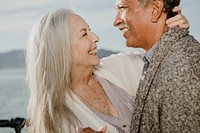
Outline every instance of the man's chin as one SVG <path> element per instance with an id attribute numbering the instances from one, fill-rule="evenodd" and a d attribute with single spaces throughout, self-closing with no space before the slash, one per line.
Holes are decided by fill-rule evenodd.
<path id="1" fill-rule="evenodd" d="M 142 46 L 140 42 L 139 42 L 133 38 L 130 38 L 126 40 L 126 45 L 127 47 L 138 48 L 142 48 Z"/>
<path id="2" fill-rule="evenodd" d="M 126 44 L 127 47 L 132 47 L 132 45 Z"/>
<path id="3" fill-rule="evenodd" d="M 129 47 L 135 47 L 133 43 L 126 41 L 126 46 Z"/>

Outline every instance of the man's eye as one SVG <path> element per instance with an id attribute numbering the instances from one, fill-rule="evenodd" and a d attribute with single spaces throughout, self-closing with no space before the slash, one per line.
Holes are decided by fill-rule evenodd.
<path id="1" fill-rule="evenodd" d="M 121 6 L 118 8 L 122 11 L 123 11 L 128 7 L 124 6 Z"/>

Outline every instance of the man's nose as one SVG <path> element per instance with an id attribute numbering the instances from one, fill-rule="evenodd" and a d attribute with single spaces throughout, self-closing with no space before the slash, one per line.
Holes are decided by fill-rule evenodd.
<path id="1" fill-rule="evenodd" d="M 113 24 L 115 27 L 122 23 L 123 21 L 123 19 L 121 17 L 117 16 L 116 17 L 113 23 Z"/>

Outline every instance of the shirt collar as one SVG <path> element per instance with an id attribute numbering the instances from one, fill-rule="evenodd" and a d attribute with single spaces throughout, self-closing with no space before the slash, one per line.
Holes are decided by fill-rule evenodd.
<path id="1" fill-rule="evenodd" d="M 144 54 L 145 59 L 146 58 L 149 63 L 150 63 L 150 61 L 154 53 L 155 49 L 157 45 L 156 43 L 155 45 L 154 45 L 145 53 Z"/>

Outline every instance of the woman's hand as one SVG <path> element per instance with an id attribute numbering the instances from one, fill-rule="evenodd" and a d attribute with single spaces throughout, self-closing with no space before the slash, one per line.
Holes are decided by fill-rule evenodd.
<path id="1" fill-rule="evenodd" d="M 188 21 L 181 13 L 181 7 L 179 6 L 177 6 L 173 8 L 173 12 L 177 12 L 179 13 L 175 16 L 171 18 L 167 19 L 166 23 L 168 27 L 180 26 L 178 27 L 183 28 L 189 28 L 190 26 Z"/>
<path id="2" fill-rule="evenodd" d="M 85 128 L 79 128 L 75 129 L 77 130 L 77 133 L 106 133 L 107 127 L 105 126 L 102 127 L 97 130 L 99 131 L 96 131 L 89 127 Z"/>

